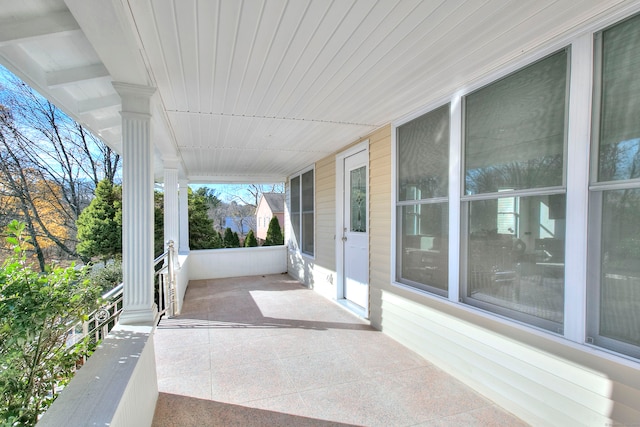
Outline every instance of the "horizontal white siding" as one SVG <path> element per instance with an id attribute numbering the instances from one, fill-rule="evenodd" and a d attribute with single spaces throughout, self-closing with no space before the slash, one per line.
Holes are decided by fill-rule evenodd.
<path id="1" fill-rule="evenodd" d="M 388 291 L 383 291 L 384 332 L 415 351 L 533 425 L 551 425 L 564 426 L 571 425 L 604 426 L 614 420 L 619 423 L 631 424 L 640 420 L 640 411 L 637 406 L 640 396 L 640 373 L 623 363 L 605 362 L 578 349 L 565 349 L 568 357 L 561 357 L 556 354 L 523 343 L 446 313 Z"/>

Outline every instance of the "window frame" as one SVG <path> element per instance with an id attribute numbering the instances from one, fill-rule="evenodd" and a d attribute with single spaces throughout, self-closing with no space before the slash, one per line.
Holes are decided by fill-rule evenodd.
<path id="1" fill-rule="evenodd" d="M 593 221 L 599 219 L 593 212 L 593 190 L 611 188 L 612 183 L 594 182 L 590 173 L 595 160 L 592 141 L 594 129 L 593 112 L 597 107 L 594 101 L 594 55 L 594 41 L 595 35 L 640 13 L 640 5 L 586 22 L 562 36 L 514 58 L 487 73 L 471 77 L 467 83 L 449 88 L 421 108 L 391 123 L 391 232 L 390 280 L 392 286 L 417 295 L 423 299 L 438 301 L 462 313 L 467 312 L 501 325 L 562 342 L 574 343 L 585 352 L 616 360 L 625 360 L 640 364 L 640 358 L 612 347 L 595 343 L 588 330 L 593 319 L 593 307 L 588 304 L 588 292 L 592 292 L 592 282 L 589 278 L 593 270 L 593 250 L 596 246 L 597 234 L 593 232 Z M 566 139 L 564 157 L 563 185 L 549 191 L 563 191 L 566 196 L 566 217 L 572 219 L 566 223 L 565 240 L 565 272 L 564 331 L 559 334 L 460 302 L 460 266 L 463 235 L 462 200 L 472 201 L 483 195 L 464 195 L 462 103 L 465 96 L 566 47 L 570 48 L 568 92 L 569 96 L 566 107 L 567 120 L 565 124 Z M 397 258 L 400 220 L 398 210 L 398 176 L 397 127 L 441 106 L 451 102 L 450 140 L 449 207 L 449 290 L 447 298 L 398 281 Z M 633 182 L 615 183 L 620 188 L 636 188 L 640 183 L 640 178 Z M 527 195 L 531 191 L 523 190 L 520 195 Z"/>
<path id="2" fill-rule="evenodd" d="M 563 320 L 561 324 L 499 305 L 482 301 L 469 295 L 468 267 L 469 263 L 469 241 L 470 205 L 475 201 L 482 201 L 499 200 L 506 197 L 523 198 L 541 196 L 564 195 L 566 200 L 569 128 L 570 103 L 572 46 L 570 44 L 541 57 L 507 74 L 463 95 L 462 100 L 462 130 L 460 158 L 461 162 L 461 179 L 460 252 L 459 264 L 460 270 L 460 281 L 459 298 L 461 303 L 481 309 L 527 325 L 539 328 L 553 333 L 564 334 L 564 325 L 565 311 L 563 306 Z M 563 156 L 562 163 L 563 167 L 561 184 L 548 186 L 502 191 L 495 191 L 480 193 L 466 194 L 466 132 L 467 128 L 466 113 L 466 101 L 468 97 L 493 84 L 503 81 L 516 74 L 528 69 L 562 51 L 566 52 L 566 80 L 564 103 L 563 143 L 562 150 Z M 566 293 L 566 265 L 563 269 L 563 297 Z M 565 231 L 564 239 L 565 253 L 568 239 Z"/>
<path id="3" fill-rule="evenodd" d="M 298 171 L 289 177 L 289 189 L 292 194 L 292 190 L 291 181 L 297 178 L 299 179 L 299 192 L 298 199 L 299 203 L 297 213 L 300 216 L 297 233 L 294 229 L 294 221 L 290 220 L 290 225 L 292 234 L 289 238 L 290 245 L 295 251 L 303 256 L 315 259 L 316 237 L 316 181 L 315 164 Z M 307 214 L 312 213 L 312 222 L 312 252 L 304 251 L 305 240 L 303 222 L 303 194 L 304 194 L 302 182 L 303 175 L 312 172 L 311 189 L 311 198 L 313 205 L 313 209 L 305 211 Z M 290 195 L 289 200 L 290 215 L 293 215 L 293 202 Z"/>
<path id="4" fill-rule="evenodd" d="M 585 343 L 606 351 L 612 351 L 640 361 L 640 345 L 635 345 L 600 334 L 602 306 L 602 244 L 604 198 L 606 192 L 625 190 L 640 190 L 640 177 L 635 178 L 600 180 L 600 143 L 603 108 L 602 102 L 603 76 L 603 59 L 604 53 L 603 36 L 606 31 L 632 19 L 640 19 L 640 13 L 634 13 L 592 33 L 593 46 L 593 58 L 592 62 L 593 76 L 591 114 L 590 163 L 589 186 L 588 190 L 589 200 L 587 263 L 587 293 L 586 310 L 589 314 L 586 319 Z"/>
<path id="5" fill-rule="evenodd" d="M 403 249 L 402 244 L 402 229 L 404 224 L 401 212 L 406 207 L 419 207 L 425 205 L 445 205 L 448 214 L 450 210 L 450 197 L 451 179 L 447 175 L 447 194 L 443 196 L 438 196 L 416 199 L 409 199 L 401 200 L 399 173 L 394 179 L 393 191 L 394 209 L 393 213 L 395 238 L 393 261 L 393 282 L 412 288 L 445 298 L 449 296 L 450 276 L 450 251 L 447 251 L 447 273 L 448 281 L 444 290 L 435 286 L 402 277 L 403 265 L 403 259 L 399 255 Z M 441 109 L 448 108 L 449 113 L 447 126 L 448 132 L 448 141 L 447 162 L 451 165 L 451 129 L 452 125 L 451 108 L 451 102 L 447 101 L 439 104 L 398 124 L 393 127 L 393 141 L 394 171 L 398 171 L 400 167 L 399 145 L 401 142 L 398 136 L 400 127 L 414 121 L 420 119 Z M 450 231 L 450 213 L 447 219 L 448 230 Z"/>

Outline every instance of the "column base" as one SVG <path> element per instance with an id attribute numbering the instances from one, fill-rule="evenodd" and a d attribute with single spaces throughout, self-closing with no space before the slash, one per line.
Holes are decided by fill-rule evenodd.
<path id="1" fill-rule="evenodd" d="M 119 324 L 126 325 L 142 325 L 155 327 L 157 324 L 159 319 L 159 315 L 156 303 L 151 306 L 153 307 L 142 309 L 124 308 L 120 315 Z"/>

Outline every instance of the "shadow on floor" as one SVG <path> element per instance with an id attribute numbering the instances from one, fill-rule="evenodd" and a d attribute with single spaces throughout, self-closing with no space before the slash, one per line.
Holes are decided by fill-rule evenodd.
<path id="1" fill-rule="evenodd" d="M 173 427 L 177 426 L 188 427 L 223 426 L 227 427 L 240 426 L 265 426 L 337 427 L 342 426 L 346 427 L 354 425 L 310 418 L 254 408 L 179 395 L 164 393 L 160 393 L 158 399 L 152 427 Z"/>

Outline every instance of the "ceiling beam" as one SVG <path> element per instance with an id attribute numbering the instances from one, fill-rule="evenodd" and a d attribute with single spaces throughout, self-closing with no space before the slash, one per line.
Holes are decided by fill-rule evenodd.
<path id="1" fill-rule="evenodd" d="M 101 120 L 97 122 L 98 136 L 101 136 L 101 134 L 108 131 L 122 126 L 122 119 L 120 115 L 115 116 L 105 119 Z"/>
<path id="2" fill-rule="evenodd" d="M 77 113 L 80 115 L 89 113 L 93 111 L 108 108 L 119 106 L 121 102 L 120 97 L 114 93 L 115 94 L 89 99 L 77 101 Z"/>
<path id="3" fill-rule="evenodd" d="M 79 82 L 100 78 L 111 77 L 105 66 L 101 63 L 76 68 L 47 72 L 46 75 L 46 85 L 51 89 Z"/>
<path id="4" fill-rule="evenodd" d="M 80 31 L 80 28 L 73 16 L 69 11 L 62 11 L 48 14 L 27 19 L 21 19 L 8 22 L 3 22 L 0 26 L 0 45 L 16 43 L 42 38 L 66 34 L 70 32 Z"/>

